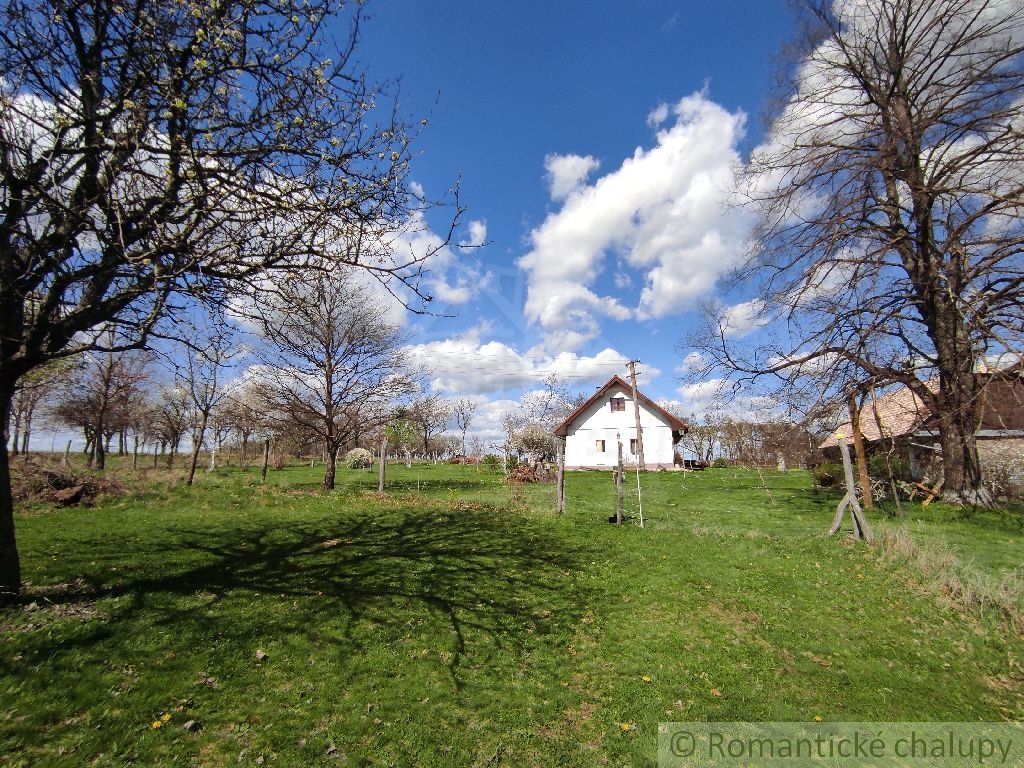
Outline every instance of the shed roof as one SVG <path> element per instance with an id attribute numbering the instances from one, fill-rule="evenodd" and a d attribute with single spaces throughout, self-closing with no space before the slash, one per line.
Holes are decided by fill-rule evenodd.
<path id="1" fill-rule="evenodd" d="M 565 438 L 569 429 L 578 416 L 584 412 L 592 405 L 606 395 L 613 386 L 620 386 L 630 391 L 632 386 L 616 374 L 590 397 L 567 417 L 554 431 L 555 435 Z M 665 418 L 672 430 L 684 433 L 688 431 L 687 423 L 667 411 L 638 390 L 637 395 L 639 401 L 652 411 Z"/>

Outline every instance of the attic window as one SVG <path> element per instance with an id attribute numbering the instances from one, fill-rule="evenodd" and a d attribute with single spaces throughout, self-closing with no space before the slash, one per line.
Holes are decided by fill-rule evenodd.
<path id="1" fill-rule="evenodd" d="M 621 397 L 610 398 L 610 408 L 612 412 L 616 412 L 625 411 L 625 399 Z"/>

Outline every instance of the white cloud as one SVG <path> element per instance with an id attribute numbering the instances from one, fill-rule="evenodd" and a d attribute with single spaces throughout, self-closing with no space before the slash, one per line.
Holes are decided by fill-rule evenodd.
<path id="1" fill-rule="evenodd" d="M 600 161 L 591 156 L 549 154 L 545 158 L 545 166 L 551 199 L 556 202 L 564 200 L 585 184 L 590 174 L 599 167 Z"/>
<path id="2" fill-rule="evenodd" d="M 670 110 L 668 103 L 661 103 L 653 110 L 648 114 L 647 121 L 647 125 L 651 127 L 656 128 L 660 126 L 668 119 Z"/>
<path id="3" fill-rule="evenodd" d="M 573 350 L 599 335 L 601 316 L 617 320 L 658 318 L 685 310 L 694 300 L 711 291 L 717 279 L 743 256 L 748 225 L 745 213 L 726 205 L 735 186 L 734 172 L 740 161 L 736 146 L 743 134 L 745 118 L 742 112 L 731 113 L 708 99 L 702 92 L 681 99 L 671 110 L 675 123 L 658 132 L 655 147 L 638 149 L 617 169 L 570 194 L 561 207 L 530 233 L 530 249 L 517 263 L 528 273 L 527 320 L 544 331 L 549 350 Z M 615 252 L 629 265 L 644 272 L 645 283 L 638 306 L 630 309 L 613 296 L 600 296 L 591 289 L 602 270 L 608 252 Z"/>
<path id="4" fill-rule="evenodd" d="M 768 322 L 766 302 L 762 299 L 753 299 L 749 301 L 739 303 L 725 308 L 721 314 L 720 321 L 724 334 L 729 337 L 738 338 L 745 336 Z"/>
<path id="5" fill-rule="evenodd" d="M 461 336 L 409 346 L 408 351 L 413 361 L 429 372 L 432 390 L 457 394 L 481 394 L 531 387 L 552 373 L 568 379 L 572 388 L 602 383 L 615 374 L 624 375 L 628 357 L 608 347 L 594 355 L 584 356 L 569 352 L 552 355 L 534 354 L 537 349 L 525 354 L 499 341 L 483 341 L 477 328 Z M 661 372 L 656 367 L 645 365 L 639 377 L 641 383 L 656 378 Z"/>
<path id="6" fill-rule="evenodd" d="M 487 236 L 487 226 L 485 221 L 479 220 L 471 220 L 467 226 L 467 236 L 458 243 L 462 247 L 480 247 L 486 242 Z"/>
<path id="7" fill-rule="evenodd" d="M 670 401 L 672 410 L 677 413 L 694 414 L 700 417 L 706 414 L 712 414 L 733 419 L 758 421 L 779 417 L 779 403 L 773 398 L 761 395 L 751 395 L 737 389 L 734 384 L 724 379 L 715 378 L 700 382 L 686 384 L 676 389 L 681 399 Z"/>
<path id="8" fill-rule="evenodd" d="M 462 305 L 489 285 L 489 275 L 481 274 L 476 262 L 446 244 L 444 239 L 431 229 L 422 211 L 417 211 L 411 216 L 404 229 L 389 245 L 399 259 L 423 259 L 427 274 L 423 284 L 429 294 L 441 303 Z M 486 238 L 486 225 L 481 221 L 470 221 L 469 228 L 469 244 L 477 237 Z"/>

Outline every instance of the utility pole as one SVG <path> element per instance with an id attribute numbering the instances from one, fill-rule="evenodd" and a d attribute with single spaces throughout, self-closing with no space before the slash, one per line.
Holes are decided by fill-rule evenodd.
<path id="1" fill-rule="evenodd" d="M 641 423 L 640 409 L 639 405 L 635 366 L 640 360 L 630 360 L 627 364 L 631 383 L 632 397 L 634 405 L 635 424 L 637 440 L 638 467 L 640 471 L 646 471 Z"/>

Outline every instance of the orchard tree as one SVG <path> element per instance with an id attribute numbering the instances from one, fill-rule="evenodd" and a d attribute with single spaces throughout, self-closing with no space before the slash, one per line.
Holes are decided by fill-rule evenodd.
<path id="1" fill-rule="evenodd" d="M 408 300 L 424 297 L 418 285 L 427 253 L 411 253 L 388 246 L 397 228 L 423 226 L 422 201 L 408 191 L 409 147 L 414 133 L 353 63 L 362 4 L 330 0 L 244 0 L 112 3 L 107 0 L 8 0 L 0 11 L 0 340 L 0 413 L 6 424 L 16 386 L 26 373 L 50 361 L 87 351 L 112 352 L 142 347 L 163 319 L 196 301 L 220 303 L 237 292 L 238 284 L 272 270 L 332 269 L 343 262 L 376 276 Z M 0 594 L 13 595 L 21 591 L 6 445 L 0 451 Z M 342 232 L 349 241 L 356 231 L 366 248 L 336 248 Z M 112 349 L 107 329 L 116 328 Z"/>
<path id="2" fill-rule="evenodd" d="M 253 300 L 262 339 L 255 352 L 263 364 L 256 374 L 264 385 L 275 422 L 312 436 L 325 447 L 326 458 L 324 489 L 334 489 L 338 451 L 352 439 L 360 428 L 366 429 L 368 414 L 415 390 L 400 329 L 385 320 L 379 302 L 389 300 L 372 294 L 355 273 L 339 271 L 332 275 L 318 272 L 266 285 Z"/>
<path id="3" fill-rule="evenodd" d="M 479 408 L 479 404 L 477 401 L 467 397 L 456 399 L 451 405 L 451 410 L 452 416 L 458 429 L 461 434 L 461 451 L 463 456 L 467 455 L 466 435 L 476 413 Z"/>
<path id="4" fill-rule="evenodd" d="M 415 400 L 408 409 L 408 419 L 416 426 L 422 441 L 422 450 L 425 458 L 429 452 L 431 438 L 445 429 L 452 416 L 451 405 L 437 395 L 428 395 Z"/>
<path id="5" fill-rule="evenodd" d="M 203 446 L 212 413 L 226 400 L 228 393 L 225 378 L 242 351 L 235 342 L 231 327 L 221 319 L 214 319 L 207 322 L 199 322 L 189 325 L 195 331 L 186 335 L 180 343 L 175 346 L 169 359 L 174 367 L 174 377 L 178 388 L 188 396 L 195 419 L 192 450 L 186 484 L 193 485 L 200 450 Z"/>

